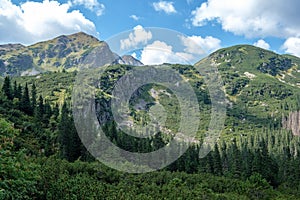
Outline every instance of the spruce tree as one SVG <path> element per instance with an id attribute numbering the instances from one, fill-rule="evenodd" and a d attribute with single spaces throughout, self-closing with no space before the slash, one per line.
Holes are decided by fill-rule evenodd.
<path id="1" fill-rule="evenodd" d="M 8 76 L 6 76 L 4 80 L 3 86 L 2 89 L 3 92 L 9 100 L 12 100 L 13 99 L 13 95 L 11 85 L 10 77 Z"/>
<path id="2" fill-rule="evenodd" d="M 31 97 L 31 104 L 33 111 L 35 111 L 36 105 L 37 96 L 36 98 L 37 93 L 35 83 L 32 84 Z"/>
<path id="3" fill-rule="evenodd" d="M 241 155 L 236 142 L 236 140 L 234 137 L 233 142 L 231 148 L 232 167 L 232 172 L 235 178 L 237 178 L 241 176 L 241 164 L 242 162 Z"/>
<path id="4" fill-rule="evenodd" d="M 21 84 L 18 84 L 17 90 L 15 95 L 16 99 L 17 97 L 20 101 L 22 97 L 22 88 Z"/>
<path id="5" fill-rule="evenodd" d="M 52 109 L 49 101 L 45 101 L 44 106 L 44 116 L 45 114 L 43 122 L 46 124 L 49 124 L 49 121 L 52 115 Z"/>
<path id="6" fill-rule="evenodd" d="M 224 173 L 228 172 L 229 168 L 229 164 L 227 152 L 227 146 L 224 140 L 221 147 L 222 161 L 222 167 L 223 171 L 222 169 L 223 173 Z"/>
<path id="7" fill-rule="evenodd" d="M 214 174 L 217 175 L 222 175 L 222 166 L 220 153 L 218 147 L 218 145 L 216 144 L 214 145 L 213 158 L 213 164 Z"/>
<path id="8" fill-rule="evenodd" d="M 18 86 L 16 81 L 14 81 L 13 88 L 13 92 L 12 90 L 13 96 L 14 98 L 18 98 L 18 93 L 17 95 L 18 91 Z"/>
<path id="9" fill-rule="evenodd" d="M 22 96 L 20 104 L 20 109 L 27 114 L 30 115 L 33 113 L 32 110 L 32 109 L 30 101 L 29 92 L 27 83 L 26 83 Z"/>
<path id="10" fill-rule="evenodd" d="M 79 158 L 79 157 L 81 153 L 81 144 L 80 139 L 75 128 L 73 120 L 71 116 L 69 116 L 69 113 L 66 102 L 62 105 L 61 116 L 59 126 L 59 132 L 60 148 L 62 157 L 66 159 L 71 162 L 72 162 Z"/>
<path id="11" fill-rule="evenodd" d="M 42 96 L 40 94 L 38 102 L 38 106 L 37 106 L 35 115 L 37 120 L 39 121 L 43 121 L 44 111 L 44 101 Z"/>

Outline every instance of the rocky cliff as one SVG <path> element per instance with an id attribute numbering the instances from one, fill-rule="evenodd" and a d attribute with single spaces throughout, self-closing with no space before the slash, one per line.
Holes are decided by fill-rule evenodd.
<path id="1" fill-rule="evenodd" d="M 282 120 L 282 124 L 283 128 L 290 130 L 291 130 L 294 135 L 300 136 L 300 111 L 296 111 L 294 112 L 290 112 L 288 116 L 287 117 L 283 117 Z"/>

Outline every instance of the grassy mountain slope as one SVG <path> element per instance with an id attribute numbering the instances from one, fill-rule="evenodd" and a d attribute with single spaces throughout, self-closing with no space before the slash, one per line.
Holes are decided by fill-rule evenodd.
<path id="1" fill-rule="evenodd" d="M 83 62 L 87 55 L 97 47 L 102 50 L 96 53 L 114 58 L 116 63 L 136 65 L 143 65 L 142 63 L 130 56 L 120 57 L 112 52 L 109 47 L 105 42 L 101 41 L 94 37 L 81 32 L 73 34 L 65 36 L 65 35 L 60 36 L 51 40 L 41 42 L 27 47 L 19 44 L 14 44 L 0 45 L 0 75 L 10 75 L 14 76 L 25 75 L 34 75 L 41 72 L 54 71 L 60 71 L 63 69 L 70 71 L 78 70 L 78 66 Z"/>
<path id="2" fill-rule="evenodd" d="M 95 38 L 84 33 L 80 32 L 72 35 L 64 36 L 60 36 L 51 40 L 38 43 L 27 47 L 23 46 L 16 48 L 15 45 L 4 45 L 5 50 L 1 52 L 0 57 L 1 62 L 4 63 L 5 68 L 2 68 L 2 73 L 14 75 L 29 74 L 35 74 L 39 71 L 56 71 L 61 70 L 64 68 L 72 71 L 72 67 L 78 65 L 91 50 L 97 46 L 104 45 L 104 43 Z"/>
<path id="3" fill-rule="evenodd" d="M 282 115 L 285 115 L 291 111 L 298 109 L 298 100 L 300 76 L 299 65 L 300 67 L 300 59 L 296 57 L 288 55 L 279 55 L 273 52 L 256 47 L 247 45 L 240 45 L 218 50 L 211 54 L 208 58 L 212 63 L 216 64 L 225 86 L 224 89 L 229 102 L 227 112 L 228 117 L 224 133 L 228 134 L 237 130 L 251 132 L 256 129 L 264 128 L 266 123 L 272 123 L 280 125 Z"/>
<path id="4" fill-rule="evenodd" d="M 270 126 L 281 127 L 282 116 L 286 116 L 292 111 L 299 109 L 298 101 L 300 88 L 298 84 L 300 72 L 297 70 L 300 63 L 300 58 L 287 55 L 279 55 L 273 52 L 247 45 L 241 45 L 215 51 L 208 57 L 218 68 L 223 80 L 227 100 L 227 114 L 225 128 L 222 133 L 224 138 L 236 135 L 245 134 L 245 135 L 260 131 Z M 168 129 L 175 131 L 178 127 L 179 116 L 178 109 L 178 103 L 174 95 L 163 87 L 156 85 L 149 85 L 139 89 L 134 97 L 131 101 L 131 108 L 133 115 L 128 118 L 128 124 L 137 123 L 141 123 L 150 119 L 147 113 L 152 105 L 159 103 L 165 107 L 171 116 L 167 119 Z M 16 78 L 22 83 L 34 81 L 39 87 L 38 91 L 48 100 L 58 102 L 60 105 L 64 98 L 70 99 L 72 90 L 72 84 L 76 77 L 76 73 L 47 73 L 36 76 Z M 176 70 L 180 72 L 184 80 L 188 80 L 190 85 L 194 88 L 202 111 L 198 136 L 205 134 L 210 118 L 210 102 L 206 84 L 199 72 L 191 66 L 181 65 L 170 65 Z M 112 90 L 115 82 L 134 66 L 121 65 L 109 66 L 102 78 L 104 84 L 99 88 L 97 93 L 101 110 L 106 112 L 99 115 L 105 115 L 99 118 L 109 118 L 107 114 L 110 110 L 109 105 Z"/>
<path id="5" fill-rule="evenodd" d="M 117 172 L 95 162 L 83 162 L 78 160 L 73 163 L 60 159 L 60 138 L 64 133 L 61 129 L 62 117 L 44 115 L 44 119 L 40 119 L 33 115 L 28 115 L 20 110 L 18 99 L 7 100 L 0 91 L 0 126 L 1 154 L 0 164 L 5 167 L 0 174 L 0 199 L 14 197 L 18 199 L 64 199 L 89 197 L 93 199 L 115 198 L 134 199 L 186 198 L 219 199 L 299 199 L 299 138 L 286 131 L 282 131 L 281 118 L 292 111 L 299 110 L 299 97 L 298 74 L 299 58 L 287 55 L 281 55 L 251 46 L 240 45 L 216 51 L 207 58 L 217 65 L 223 80 L 227 101 L 227 115 L 224 130 L 222 134 L 224 144 L 217 146 L 203 161 L 198 156 L 198 151 L 194 154 L 192 149 L 188 150 L 186 155 L 181 158 L 166 169 L 157 172 L 138 175 Z M 130 100 L 131 118 L 136 123 L 143 123 L 149 119 L 148 111 L 153 104 L 160 103 L 172 115 L 167 118 L 167 125 L 170 130 L 175 132 L 178 125 L 178 102 L 175 95 L 165 87 L 153 84 L 149 84 L 138 89 Z M 42 94 L 46 102 L 61 104 L 65 100 L 69 101 L 77 72 L 49 72 L 33 76 L 13 77 L 20 84 L 28 83 L 30 89 L 32 83 L 36 83 L 38 95 Z M 206 84 L 202 76 L 193 66 L 181 65 L 169 65 L 180 73 L 184 81 L 188 81 L 195 91 L 201 110 L 201 118 L 199 136 L 205 132 L 210 118 L 210 102 Z M 96 90 L 97 113 L 99 118 L 110 116 L 104 113 L 109 113 L 109 103 L 115 82 L 134 66 L 124 65 L 114 65 L 108 67 L 100 80 L 101 84 Z M 118 139 L 130 148 L 135 143 L 130 143 L 125 136 Z M 112 127 L 107 130 L 112 134 L 119 134 Z M 216 174 L 217 177 L 202 172 Z M 168 129 L 161 131 L 166 133 Z"/>

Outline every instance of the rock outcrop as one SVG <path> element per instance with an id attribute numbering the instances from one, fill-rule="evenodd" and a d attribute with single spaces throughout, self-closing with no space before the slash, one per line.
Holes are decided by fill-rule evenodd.
<path id="1" fill-rule="evenodd" d="M 300 111 L 293 111 L 295 112 L 290 112 L 288 116 L 287 117 L 283 117 L 282 120 L 282 124 L 283 128 L 288 129 L 286 130 L 291 130 L 294 135 L 300 136 Z"/>

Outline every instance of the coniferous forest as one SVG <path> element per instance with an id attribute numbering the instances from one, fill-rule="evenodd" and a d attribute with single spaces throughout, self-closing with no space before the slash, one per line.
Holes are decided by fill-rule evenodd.
<path id="1" fill-rule="evenodd" d="M 300 22 L 300 0 L 242 0 L 93 0 L 0 0 L 0 200 L 300 200 Z"/>
<path id="2" fill-rule="evenodd" d="M 199 122 L 184 129 L 198 128 L 193 138 L 180 133 L 181 115 L 185 110 L 180 108 L 182 103 L 194 108 L 189 98 L 180 101 L 170 87 L 152 82 L 141 86 L 132 93 L 128 103 L 128 113 L 125 124 L 128 129 L 136 125 L 147 125 L 153 116 L 165 120 L 164 126 L 155 126 L 155 134 L 144 138 L 132 136 L 120 128 L 112 113 L 112 101 L 117 96 L 113 92 L 118 81 L 136 69 L 141 69 L 142 63 L 130 56 L 120 57 L 113 53 L 106 43 L 84 33 L 79 33 L 67 36 L 61 36 L 54 39 L 26 47 L 15 45 L 2 46 L 0 52 L 0 199 L 121 199 L 291 199 L 300 199 L 300 97 L 299 93 L 300 83 L 300 58 L 288 55 L 282 55 L 249 45 L 239 45 L 219 50 L 199 61 L 200 65 L 209 63 L 217 66 L 217 70 L 198 71 L 194 65 L 167 64 L 143 67 L 161 76 L 158 78 L 170 77 L 168 73 L 158 73 L 168 68 L 176 71 L 181 79 L 174 85 L 179 86 L 186 82 L 192 89 L 199 108 Z M 110 142 L 124 151 L 136 153 L 147 153 L 162 149 L 176 139 L 178 145 L 170 150 L 164 150 L 161 160 L 151 158 L 145 169 L 153 169 L 146 173 L 125 173 L 127 168 L 137 168 L 122 151 L 111 151 L 109 157 L 120 159 L 118 170 L 109 167 L 96 159 L 87 149 L 97 147 L 99 140 L 91 141 L 92 145 L 84 145 L 78 129 L 74 108 L 79 110 L 81 105 L 74 105 L 73 94 L 84 102 L 90 101 L 87 96 L 89 88 L 94 89 L 93 103 L 97 122 Z M 211 116 L 214 102 L 206 78 L 214 79 L 216 71 L 222 78 L 221 90 L 224 94 L 224 100 L 217 103 L 226 107 L 224 124 L 217 139 L 208 147 L 211 151 L 200 159 L 200 151 L 203 146 L 205 137 L 209 136 Z M 100 62 L 104 55 L 116 61 L 101 67 L 79 69 L 88 54 L 93 57 L 92 49 L 100 47 Z M 187 146 L 185 153 L 172 163 L 159 170 L 155 170 L 158 163 L 162 163 Z M 84 86 L 80 92 L 73 90 L 77 82 Z M 149 73 L 141 73 L 142 77 L 133 77 L 132 80 L 148 78 Z M 93 76 L 102 75 L 94 78 L 86 76 L 90 71 Z M 130 86 L 129 77 L 123 85 Z M 146 134 L 151 132 L 150 128 L 145 130 Z M 90 80 L 93 84 L 87 85 Z"/>
<path id="3" fill-rule="evenodd" d="M 73 120 L 69 96 L 67 95 L 54 102 L 45 91 L 45 86 L 41 80 L 37 80 L 36 77 L 14 78 L 7 76 L 3 82 L 0 94 L 0 155 L 0 199 L 300 199 L 300 139 L 290 131 L 278 128 L 278 123 L 273 121 L 267 122 L 263 128 L 254 130 L 251 134 L 241 134 L 231 138 L 222 138 L 212 147 L 212 151 L 204 158 L 199 158 L 199 144 L 191 145 L 182 157 L 162 170 L 143 174 L 130 174 L 114 170 L 96 161 L 85 148 L 78 136 Z M 121 148 L 134 152 L 150 151 L 155 150 L 167 144 L 167 140 L 163 133 L 154 136 L 140 141 L 134 140 L 118 129 L 113 121 L 108 121 L 103 128 L 106 135 L 117 145 Z M 57 88 L 49 86 L 58 80 L 72 82 L 75 72 L 57 72 L 43 75 L 48 82 L 47 88 L 52 96 Z"/>

